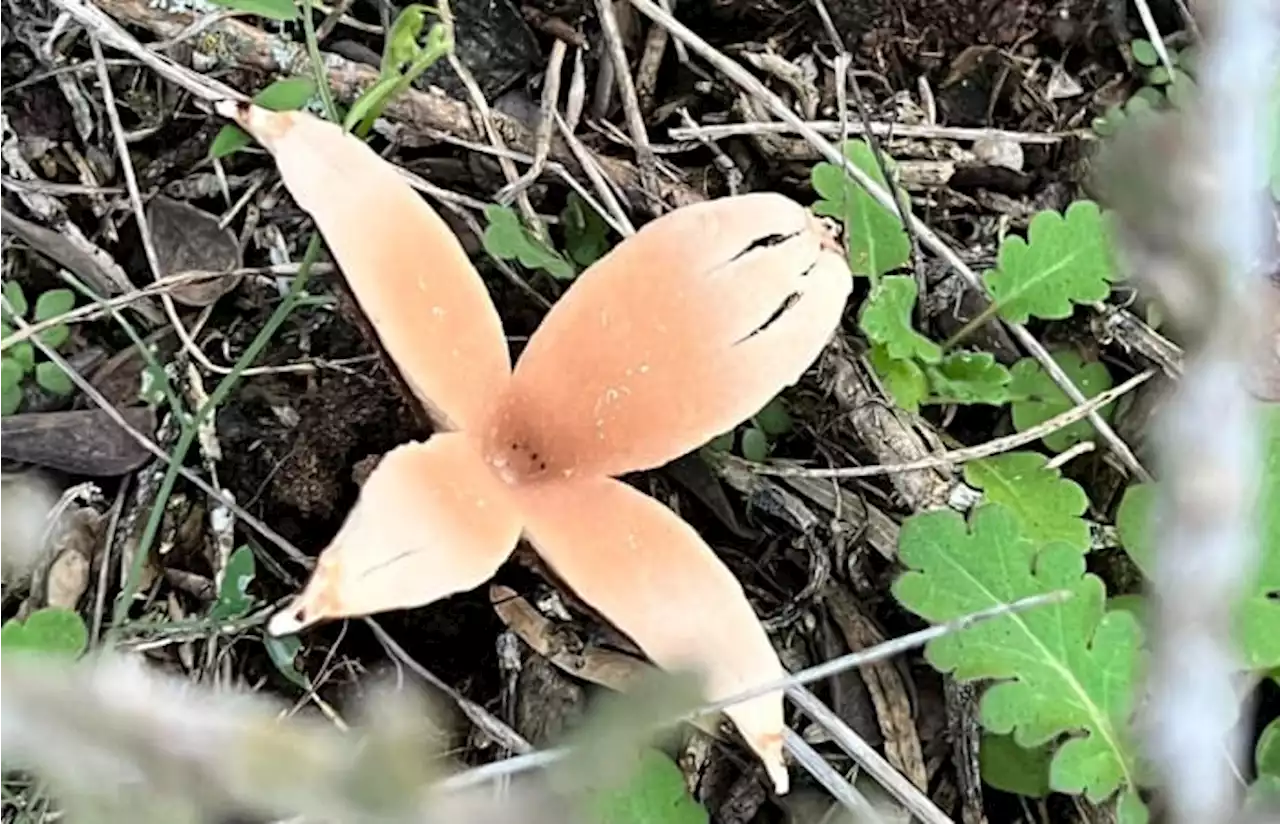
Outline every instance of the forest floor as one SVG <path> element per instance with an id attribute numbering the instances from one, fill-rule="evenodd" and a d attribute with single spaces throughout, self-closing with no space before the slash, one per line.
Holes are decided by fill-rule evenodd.
<path id="1" fill-rule="evenodd" d="M 226 122 L 198 104 L 200 75 L 253 95 L 292 71 L 280 63 L 304 43 L 303 26 L 193 1 L 92 0 L 119 28 L 94 56 L 91 32 L 49 0 L 8 2 L 3 28 L 4 295 L 21 295 L 41 322 L 40 296 L 71 284 L 79 314 L 56 350 L 100 394 L 96 400 L 52 369 L 30 371 L 3 427 L 6 486 L 39 481 L 60 491 L 89 480 L 96 487 L 71 504 L 80 536 L 39 557 L 34 575 L 5 585 L 5 619 L 54 604 L 79 610 L 95 641 L 114 628 L 118 642 L 191 681 L 235 684 L 282 698 L 299 712 L 343 716 L 377 676 L 427 669 L 450 700 L 495 718 L 537 747 L 552 745 L 582 717 L 594 693 L 590 651 L 629 645 L 518 554 L 491 582 L 515 592 L 524 611 L 495 610 L 491 584 L 426 607 L 377 615 L 384 637 L 359 620 L 308 628 L 295 651 L 264 643 L 264 620 L 308 575 L 284 545 L 313 558 L 334 536 L 357 497 L 359 476 L 385 451 L 431 433 L 324 252 L 302 296 L 265 341 L 259 335 L 279 308 L 304 256 L 311 224 L 282 187 L 271 159 L 253 146 L 215 160 L 210 149 Z M 915 215 L 975 273 L 996 267 L 1005 235 L 1025 235 L 1032 215 L 1103 197 L 1090 173 L 1110 115 L 1152 81 L 1146 31 L 1132 4 L 1116 0 L 746 0 L 680 1 L 675 16 L 720 54 L 743 66 L 836 146 L 871 129 Z M 505 151 L 523 174 L 538 144 L 544 84 L 557 73 L 562 112 L 581 94 L 575 134 L 636 226 L 673 207 L 739 191 L 779 191 L 810 205 L 820 148 L 779 123 L 766 105 L 625 1 L 615 7 L 645 146 L 638 146 L 594 3 L 576 0 L 453 0 L 458 54 L 493 112 L 481 117 L 474 97 L 443 60 L 389 107 L 370 140 L 383 155 L 444 191 L 435 203 L 482 272 L 516 353 L 572 279 L 485 252 L 486 207 L 510 180 L 497 160 Z M 816 469 L 902 463 L 1007 437 L 1028 428 L 1008 403 L 926 403 L 909 413 L 875 379 L 857 312 L 872 286 L 859 276 L 840 335 L 812 370 L 771 409 L 710 450 L 629 479 L 688 518 L 735 573 L 793 672 L 928 625 L 893 596 L 901 522 L 979 485 L 956 464 L 843 478 L 754 472 L 765 462 Z M 1070 443 L 1030 443 L 1087 495 L 1088 566 L 1114 598 L 1140 591 L 1142 576 L 1117 539 L 1117 507 L 1155 455 L 1151 423 L 1175 386 L 1182 358 L 1146 294 L 1119 284 L 1102 300 L 1076 303 L 1066 318 L 1031 317 L 1019 330 L 1069 361 L 1087 396 L 1152 372 L 1106 409 L 1107 433 L 1079 424 Z M 1066 792 L 1013 793 L 979 760 L 981 682 L 959 684 L 915 651 L 818 681 L 811 689 L 953 821 L 1107 821 L 1115 811 Z M 815 821 L 836 802 L 796 770 L 796 790 L 780 799 L 741 745 L 721 740 L 679 759 L 694 798 L 718 822 Z M 1007 324 L 991 319 L 966 329 L 988 300 L 916 234 L 902 272 L 922 287 L 908 323 L 938 343 L 962 331 L 965 345 L 1010 369 L 1033 354 Z M 525 191 L 562 263 L 622 238 L 594 214 L 581 225 L 582 192 L 600 193 L 559 134 L 549 144 L 551 165 Z M 346 106 L 377 71 L 387 25 L 401 9 L 384 0 L 347 0 L 315 11 L 334 95 Z M 229 624 L 209 617 L 229 563 L 244 565 L 251 549 L 250 612 Z M 511 752 L 465 721 L 447 749 L 459 764 L 478 766 Z M 106 402 L 222 497 L 176 478 L 100 405 Z M 848 778 L 858 772 L 821 727 L 791 708 L 792 726 Z M 1196 41 L 1176 2 L 1150 1 L 1156 26 L 1176 52 Z M 1278 711 L 1277 682 L 1260 678 L 1251 743 Z M 43 820 L 19 786 L 6 785 L 5 821 Z M 530 637 L 576 651 L 576 675 L 532 650 Z M 5 553 L 21 554 L 19 529 L 5 527 Z M 889 820 L 907 820 L 890 795 L 879 794 Z M 556 41 L 566 44 L 556 72 L 547 71 Z M 211 396 L 214 415 L 188 423 Z M 134 581 L 122 563 L 143 557 Z M 169 70 L 139 60 L 149 49 Z M 147 290 L 158 274 L 179 279 Z"/>

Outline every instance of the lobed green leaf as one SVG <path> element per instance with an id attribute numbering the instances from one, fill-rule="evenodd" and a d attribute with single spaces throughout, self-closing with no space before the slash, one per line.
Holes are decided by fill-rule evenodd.
<path id="1" fill-rule="evenodd" d="M 1062 319 L 1071 316 L 1075 303 L 1089 303 L 1104 300 L 1110 292 L 1110 283 L 1120 278 L 1113 255 L 1112 228 L 1096 202 L 1082 200 L 1072 203 L 1064 213 L 1048 210 L 1036 214 L 1030 221 L 1026 239 L 1014 235 L 1005 238 L 1000 247 L 998 268 L 984 273 L 984 280 L 999 308 L 1000 315 L 1011 322 L 1023 323 L 1033 316 L 1046 319 Z"/>

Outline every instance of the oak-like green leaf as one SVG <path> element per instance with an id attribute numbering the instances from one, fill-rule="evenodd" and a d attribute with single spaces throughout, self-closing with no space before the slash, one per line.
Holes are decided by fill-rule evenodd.
<path id="1" fill-rule="evenodd" d="M 967 483 L 984 491 L 986 500 L 1007 506 L 1018 518 L 1023 536 L 1044 545 L 1056 541 L 1072 547 L 1083 553 L 1090 547 L 1090 530 L 1082 516 L 1088 506 L 1088 496 L 1078 484 L 1062 476 L 1060 469 L 1047 466 L 1048 458 L 1036 452 L 1013 452 L 973 461 L 964 466 L 964 476 Z"/>
<path id="2" fill-rule="evenodd" d="M 913 329 L 912 317 L 917 295 L 917 284 L 912 276 L 885 276 L 876 282 L 862 308 L 859 323 L 861 329 L 873 344 L 883 345 L 892 359 L 916 359 L 928 363 L 937 362 L 941 357 L 941 348 L 936 344 Z"/>
<path id="3" fill-rule="evenodd" d="M 1012 405 L 1012 418 L 1015 429 L 1022 433 L 1076 406 L 1034 358 L 1026 358 L 1013 365 L 1010 391 L 1015 399 Z M 1086 363 L 1076 352 L 1067 350 L 1051 354 L 1052 358 L 1072 381 L 1087 400 L 1111 388 L 1113 378 L 1101 362 Z M 1050 433 L 1042 438 L 1044 445 L 1057 453 L 1095 435 L 1095 428 L 1087 418 Z M 1109 421 L 1115 406 L 1113 401 L 1098 410 L 1102 418 Z"/>
<path id="4" fill-rule="evenodd" d="M 893 359 L 884 346 L 877 346 L 872 348 L 868 354 L 868 360 L 893 401 L 899 407 L 914 414 L 928 394 L 928 382 L 924 372 L 919 365 L 912 360 Z"/>
<path id="5" fill-rule="evenodd" d="M 811 175 L 812 185 L 821 199 L 812 206 L 815 213 L 836 218 L 845 226 L 845 242 L 851 270 L 854 275 L 866 275 L 874 278 L 909 262 L 911 255 L 911 242 L 897 213 L 887 208 L 869 194 L 839 166 L 825 162 L 814 165 Z M 894 191 L 886 182 L 872 149 L 864 139 L 848 140 L 843 147 L 843 153 L 854 165 L 888 190 Z M 892 174 L 892 160 L 886 156 L 886 165 Z"/>
<path id="6" fill-rule="evenodd" d="M 900 558 L 909 569 L 893 586 L 893 594 L 904 607 L 935 624 L 1032 595 L 1067 589 L 1072 597 L 1068 601 L 997 618 L 930 642 L 925 653 L 932 666 L 963 681 L 994 679 L 979 701 L 982 726 L 997 734 L 1012 734 L 1017 745 L 1031 749 L 1070 735 L 1055 751 L 1050 766 L 1050 786 L 1058 792 L 1083 793 L 1096 804 L 1118 791 L 1135 790 L 1136 749 L 1127 729 L 1133 708 L 1141 659 L 1142 629 L 1130 612 L 1105 610 L 1106 593 L 1102 580 L 1086 572 L 1084 556 L 1075 548 L 1058 542 L 1046 546 L 1024 536 L 1016 513 L 998 503 L 979 505 L 968 524 L 953 510 L 937 510 L 914 515 L 903 524 L 899 542 Z"/>
<path id="7" fill-rule="evenodd" d="M 984 783 L 1002 791 L 1041 799 L 1050 793 L 1049 779 L 1050 765 L 1053 753 L 1052 747 L 1046 744 L 1031 748 L 1023 748 L 1016 743 L 1011 735 L 997 735 L 990 733 L 982 733 L 979 754 L 981 774 Z"/>
<path id="8" fill-rule="evenodd" d="M 949 354 L 937 364 L 925 366 L 932 403 L 945 403 L 1002 405 L 1014 399 L 1010 386 L 1012 378 L 1010 371 L 996 360 L 992 354 L 985 352 L 954 352 Z"/>
<path id="9" fill-rule="evenodd" d="M 1026 239 L 1013 235 L 1005 238 L 1000 247 L 998 268 L 985 272 L 984 279 L 1004 319 L 1017 323 L 1025 322 L 1032 316 L 1048 319 L 1061 319 L 1071 316 L 1075 303 L 1102 301 L 1110 292 L 1110 282 L 1119 278 L 1114 256 L 1111 227 L 1096 202 L 1083 200 L 1072 203 L 1064 215 L 1049 209 L 1031 218 Z"/>

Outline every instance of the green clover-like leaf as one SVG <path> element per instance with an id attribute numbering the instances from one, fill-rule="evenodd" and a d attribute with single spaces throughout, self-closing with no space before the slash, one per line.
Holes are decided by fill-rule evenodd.
<path id="1" fill-rule="evenodd" d="M 742 456 L 748 460 L 756 462 L 762 462 L 766 460 L 772 448 L 768 436 L 760 429 L 754 426 L 748 428 L 743 432 L 741 443 Z"/>
<path id="2" fill-rule="evenodd" d="M 1013 235 L 1005 238 L 1000 247 L 998 268 L 985 273 L 984 280 L 998 306 L 1000 315 L 1008 321 L 1023 323 L 1033 316 L 1046 319 L 1062 319 L 1071 316 L 1075 303 L 1099 302 L 1110 294 L 1110 282 L 1120 278 L 1114 258 L 1111 225 L 1096 203 L 1082 199 L 1070 205 L 1064 215 L 1049 209 L 1031 218 L 1026 239 Z"/>
<path id="3" fill-rule="evenodd" d="M 1051 792 L 1049 781 L 1050 765 L 1053 754 L 1052 748 L 1048 744 L 1026 749 L 1018 745 L 1011 735 L 998 735 L 987 732 L 982 734 L 979 753 L 981 775 L 984 782 L 1002 791 L 1035 798 L 1043 798 Z"/>
<path id="4" fill-rule="evenodd" d="M 911 252 L 910 239 L 895 211 L 886 208 L 870 195 L 839 166 L 823 162 L 815 165 L 811 173 L 812 185 L 821 199 L 812 206 L 815 213 L 839 219 L 846 228 L 845 241 L 852 274 L 876 277 L 909 263 Z M 864 139 L 846 141 L 842 152 L 852 163 L 889 191 L 894 191 L 886 182 L 870 146 Z M 892 174 L 892 160 L 886 157 L 886 166 Z"/>
<path id="5" fill-rule="evenodd" d="M 934 363 L 941 359 L 941 350 L 939 346 L 916 331 L 912 325 L 912 317 L 917 295 L 917 284 L 912 276 L 885 276 L 876 282 L 862 309 L 859 322 L 860 327 L 872 343 L 884 346 L 892 359 L 916 359 L 928 363 Z"/>
<path id="6" fill-rule="evenodd" d="M 5 622 L 0 629 L 0 648 L 4 655 L 32 653 L 67 658 L 77 658 L 85 649 L 88 642 L 88 634 L 83 620 L 79 614 L 72 610 L 60 607 L 47 607 L 33 612 L 23 621 L 13 618 Z"/>
<path id="7" fill-rule="evenodd" d="M 488 224 L 481 241 L 489 254 L 503 260 L 518 260 L 523 267 L 541 269 L 558 279 L 569 280 L 576 276 L 575 268 L 557 252 L 541 241 L 525 228 L 514 210 L 500 205 L 491 204 L 485 207 L 485 214 Z"/>
<path id="8" fill-rule="evenodd" d="M 1060 469 L 1048 467 L 1048 458 L 1036 452 L 1013 452 L 974 461 L 964 465 L 964 476 L 967 483 L 984 491 L 986 500 L 1005 505 L 1018 519 L 1022 533 L 1031 540 L 1044 544 L 1061 542 L 1083 553 L 1090 547 L 1090 529 L 1082 516 L 1088 507 L 1088 496 L 1078 484 L 1062 476 Z"/>
<path id="9" fill-rule="evenodd" d="M 61 367 L 51 361 L 43 361 L 35 366 L 36 381 L 39 386 L 52 394 L 64 397 L 72 394 L 75 388 L 74 383 Z"/>
<path id="10" fill-rule="evenodd" d="M 1159 65 L 1159 56 L 1153 44 L 1148 40 L 1139 38 L 1135 39 L 1131 42 L 1131 49 L 1134 60 L 1140 65 L 1148 67 L 1153 67 Z"/>
<path id="11" fill-rule="evenodd" d="M 1012 416 L 1015 430 L 1023 432 L 1073 408 L 1074 404 L 1034 358 L 1026 358 L 1013 365 L 1010 391 L 1016 399 L 1012 405 Z M 1079 355 L 1072 351 L 1062 351 L 1051 355 L 1087 400 L 1111 388 L 1112 379 L 1104 364 L 1097 362 L 1085 363 Z M 1096 430 L 1088 419 L 1083 419 L 1042 437 L 1043 444 L 1054 452 L 1061 452 L 1093 436 Z M 1114 401 L 1097 410 L 1104 420 L 1109 420 L 1114 408 Z"/>
<path id="12" fill-rule="evenodd" d="M 6 355 L 0 362 L 0 385 L 6 388 L 20 385 L 26 371 L 21 363 L 15 359 Z"/>
<path id="13" fill-rule="evenodd" d="M 75 306 L 75 295 L 71 290 L 63 288 L 47 290 L 37 298 L 33 319 L 37 322 L 43 322 L 67 313 Z M 69 336 L 69 328 L 64 324 L 59 324 L 39 332 L 41 340 L 54 349 L 60 348 Z"/>
<path id="14" fill-rule="evenodd" d="M 787 434 L 793 430 L 794 422 L 782 397 L 778 396 L 769 401 L 752 419 L 756 427 L 771 437 L 776 437 Z"/>
<path id="15" fill-rule="evenodd" d="M 26 317 L 29 307 L 22 285 L 16 281 L 10 280 L 3 283 L 3 294 L 15 314 L 20 317 Z"/>
<path id="16" fill-rule="evenodd" d="M 1140 671 L 1142 631 L 1134 616 L 1126 611 L 1105 611 L 1106 591 L 1102 580 L 1086 571 L 1083 553 L 1063 543 L 1042 544 L 1024 535 L 1017 514 L 999 503 L 979 505 L 968 524 L 956 511 L 938 510 L 914 515 L 902 525 L 899 547 L 901 560 L 909 569 L 891 588 L 899 603 L 934 624 L 1030 596 L 1065 589 L 1073 595 L 1068 601 L 994 619 L 929 643 L 925 656 L 935 668 L 964 681 L 995 679 L 980 700 L 980 721 L 989 732 L 1012 735 L 1018 746 L 1031 749 L 1069 736 L 1055 751 L 1050 766 L 1050 786 L 1060 793 L 1083 793 L 1096 804 L 1117 792 L 1136 795 L 1136 749 L 1128 731 Z"/>

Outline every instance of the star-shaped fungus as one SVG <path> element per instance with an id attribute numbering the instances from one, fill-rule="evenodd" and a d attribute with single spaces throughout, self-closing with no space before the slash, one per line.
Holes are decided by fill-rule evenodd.
<path id="1" fill-rule="evenodd" d="M 343 275 L 396 367 L 441 429 L 425 441 L 403 444 L 382 457 L 300 595 L 270 622 L 273 634 L 291 633 L 319 621 L 421 606 L 485 583 L 524 537 L 564 584 L 632 639 L 657 666 L 699 672 L 709 700 L 721 699 L 783 676 L 784 669 L 738 582 L 691 526 L 657 501 L 612 476 L 661 466 L 737 425 L 798 379 L 819 354 L 840 322 L 853 281 L 843 255 L 827 227 L 799 204 L 777 193 L 748 194 L 687 206 L 650 222 L 581 274 L 541 323 L 513 369 L 499 314 L 459 241 L 423 198 L 365 143 L 315 116 L 227 102 L 218 105 L 273 155 L 289 193 L 314 219 Z M 779 793 L 789 786 L 783 755 L 783 697 L 779 690 L 724 711 L 765 765 Z"/>

